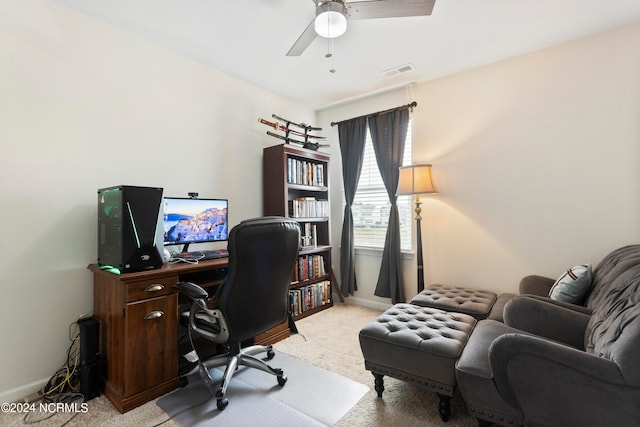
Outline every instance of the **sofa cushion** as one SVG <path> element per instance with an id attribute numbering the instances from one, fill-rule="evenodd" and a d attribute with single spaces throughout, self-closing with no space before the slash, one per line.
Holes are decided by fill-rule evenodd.
<path id="1" fill-rule="evenodd" d="M 592 283 L 592 268 L 591 264 L 574 266 L 570 268 L 561 276 L 555 282 L 549 292 L 549 297 L 554 300 L 575 304 L 582 304 L 588 291 L 590 290 Z"/>
<path id="2" fill-rule="evenodd" d="M 500 322 L 504 322 L 504 309 L 506 304 L 513 299 L 519 295 L 512 293 L 501 293 L 497 298 L 495 302 L 487 319 L 495 320 Z"/>
<path id="3" fill-rule="evenodd" d="M 628 384 L 636 387 L 640 386 L 640 368 L 638 364 L 638 354 L 640 354 L 640 262 L 620 275 L 603 291 L 599 300 L 599 304 L 595 306 L 585 332 L 585 350 L 589 353 L 615 362 Z"/>
<path id="4" fill-rule="evenodd" d="M 487 319 L 478 322 L 456 364 L 456 377 L 458 385 L 466 404 L 470 407 L 477 405 L 489 408 L 496 414 L 502 414 L 521 419 L 523 415 L 519 409 L 512 406 L 501 396 L 496 388 L 491 367 L 490 354 L 490 345 L 498 337 L 507 334 L 520 334 L 531 335 L 497 321 Z"/>
<path id="5" fill-rule="evenodd" d="M 615 250 L 603 258 L 599 264 L 593 270 L 593 284 L 591 290 L 586 297 L 585 306 L 591 309 L 600 304 L 600 299 L 605 296 L 605 292 L 616 279 L 620 275 L 631 267 L 640 263 L 640 244 L 635 244 L 622 247 Z"/>

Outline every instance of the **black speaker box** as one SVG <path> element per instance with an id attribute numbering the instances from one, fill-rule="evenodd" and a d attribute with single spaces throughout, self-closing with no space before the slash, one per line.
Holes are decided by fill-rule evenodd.
<path id="1" fill-rule="evenodd" d="M 80 388 L 79 392 L 83 395 L 85 402 L 99 396 L 101 385 L 100 387 L 99 366 L 97 362 L 93 364 L 84 364 L 80 365 Z"/>
<path id="2" fill-rule="evenodd" d="M 81 364 L 96 363 L 99 357 L 99 322 L 90 316 L 89 318 L 80 319 L 77 323 L 79 328 L 80 348 L 80 357 L 79 361 Z"/>
<path id="3" fill-rule="evenodd" d="M 118 268 L 122 272 L 131 272 L 157 268 L 163 265 L 162 258 L 156 246 L 156 233 L 162 200 L 163 188 L 127 186 L 117 186 L 98 190 L 98 263 Z"/>
<path id="4" fill-rule="evenodd" d="M 93 398 L 98 396 L 101 388 L 100 384 L 99 367 L 99 323 L 93 318 L 86 318 L 78 321 L 80 344 L 80 356 L 79 360 L 80 366 L 79 380 L 80 384 L 80 392 L 84 397 L 85 402 Z"/>

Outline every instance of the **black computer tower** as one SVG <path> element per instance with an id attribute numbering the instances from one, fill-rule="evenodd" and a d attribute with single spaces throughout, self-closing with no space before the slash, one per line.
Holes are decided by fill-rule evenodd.
<path id="1" fill-rule="evenodd" d="M 98 263 L 118 268 L 122 272 L 132 272 L 161 267 L 164 262 L 156 246 L 156 232 L 160 215 L 163 189 L 152 187 L 122 186 L 116 186 L 98 190 Z"/>

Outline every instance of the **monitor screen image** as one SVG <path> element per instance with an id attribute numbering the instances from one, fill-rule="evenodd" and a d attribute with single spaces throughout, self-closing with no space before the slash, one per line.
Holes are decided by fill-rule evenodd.
<path id="1" fill-rule="evenodd" d="M 226 241 L 228 237 L 228 199 L 204 199 L 186 198 L 164 197 L 163 202 L 163 211 L 164 245 Z"/>

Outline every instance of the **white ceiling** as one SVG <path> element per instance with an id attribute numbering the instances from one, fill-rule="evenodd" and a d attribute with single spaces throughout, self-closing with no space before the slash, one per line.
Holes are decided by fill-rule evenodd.
<path id="1" fill-rule="evenodd" d="M 311 0 L 54 0 L 103 21 L 125 29 L 241 79 L 316 109 L 320 109 L 369 94 L 436 78 L 549 46 L 640 21 L 640 0 L 436 0 L 432 16 L 350 21 L 346 34 L 330 43 L 319 36 L 300 57 L 287 57 L 286 53 L 314 16 L 314 4 Z M 406 64 L 412 64 L 415 70 L 386 78 L 382 72 Z M 324 58 L 329 48 L 334 57 Z"/>

